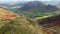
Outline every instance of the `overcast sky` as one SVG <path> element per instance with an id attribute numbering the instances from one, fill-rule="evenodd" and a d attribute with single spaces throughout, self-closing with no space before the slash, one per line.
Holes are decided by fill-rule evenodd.
<path id="1" fill-rule="evenodd" d="M 0 0 L 0 2 L 12 2 L 15 1 L 13 2 L 18 1 L 53 1 L 51 0 Z M 60 1 L 58 0 L 53 0 L 56 1 Z"/>
<path id="2" fill-rule="evenodd" d="M 30 1 L 60 1 L 60 0 L 0 0 L 0 3 L 7 2 L 12 2 L 23 1 L 25 2 Z"/>
<path id="3" fill-rule="evenodd" d="M 0 0 L 0 3 L 1 1 L 8 1 L 9 2 L 9 1 L 34 1 L 34 0 Z M 51 1 L 51 0 L 39 0 L 39 1 Z M 36 0 L 35 1 L 36 1 Z"/>

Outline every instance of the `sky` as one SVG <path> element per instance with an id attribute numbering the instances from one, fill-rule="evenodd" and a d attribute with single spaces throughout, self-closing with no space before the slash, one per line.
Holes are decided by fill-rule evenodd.
<path id="1" fill-rule="evenodd" d="M 8 1 L 9 2 L 9 1 L 34 1 L 34 0 L 0 0 L 1 3 L 2 1 Z M 51 0 L 39 0 L 39 1 L 51 1 Z M 35 1 L 36 1 L 36 0 Z"/>
<path id="2" fill-rule="evenodd" d="M 22 1 L 53 1 L 51 0 L 0 0 L 0 2 L 11 2 Z M 55 0 L 57 1 L 59 0 Z"/>
<path id="3" fill-rule="evenodd" d="M 11 2 L 15 2 L 20 1 L 24 2 L 31 1 L 58 1 L 59 3 L 60 0 L 0 0 L 0 3 Z"/>

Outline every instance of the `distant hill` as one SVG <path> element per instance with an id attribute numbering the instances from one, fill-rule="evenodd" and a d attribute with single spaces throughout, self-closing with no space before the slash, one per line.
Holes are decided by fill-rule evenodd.
<path id="1" fill-rule="evenodd" d="M 47 11 L 55 11 L 58 9 L 56 6 L 49 5 L 45 5 L 45 4 L 39 1 L 32 1 L 28 2 L 25 4 L 20 8 L 18 8 L 18 10 L 25 11 L 33 10 L 32 11 L 34 10 L 32 9 L 37 9 L 42 10 L 47 9 Z M 51 10 L 51 9 L 52 9 L 53 10 Z"/>
<path id="2" fill-rule="evenodd" d="M 0 7 L 4 7 L 4 8 L 9 6 L 5 5 L 7 4 L 0 3 Z"/>
<path id="3" fill-rule="evenodd" d="M 58 10 L 60 9 L 55 6 L 51 5 L 47 5 L 42 2 L 38 1 L 30 1 L 26 3 L 21 7 L 16 9 L 19 11 L 27 15 L 28 17 L 28 15 L 31 16 L 41 16 L 45 14 L 46 13 L 51 13 L 52 11 L 52 13 L 57 11 Z"/>
<path id="4" fill-rule="evenodd" d="M 60 3 L 59 3 L 54 6 L 57 6 L 60 10 Z"/>
<path id="5" fill-rule="evenodd" d="M 55 6 L 51 5 L 47 5 L 44 9 L 47 11 L 54 11 L 54 12 L 60 9 Z"/>
<path id="6" fill-rule="evenodd" d="M 24 3 L 22 2 L 14 2 L 10 3 L 0 3 L 0 7 L 5 8 L 18 8 L 24 5 Z"/>
<path id="7" fill-rule="evenodd" d="M 56 6 L 53 6 L 53 5 L 47 5 L 39 1 L 30 1 L 30 2 L 23 3 L 23 5 L 20 4 L 20 2 L 18 2 L 18 4 L 7 4 L 7 5 L 4 4 L 0 4 L 1 6 L 4 6 L 4 7 L 7 6 L 8 8 L 3 8 L 3 7 L 0 8 L 0 34 L 60 34 L 60 15 L 59 15 L 60 13 L 59 12 L 60 12 L 59 8 L 57 8 Z M 16 7 L 16 6 L 22 6 L 18 8 L 12 8 L 12 7 Z M 28 17 L 30 17 L 29 19 Z M 15 5 L 17 5 L 15 6 Z M 20 14 L 18 15 L 18 14 Z M 24 15 L 22 16 L 22 15 Z M 8 6 L 7 6 L 8 5 Z M 58 14 L 58 15 L 57 15 Z"/>
<path id="8" fill-rule="evenodd" d="M 24 4 L 23 2 L 14 2 L 16 3 L 12 3 L 6 4 L 10 7 L 21 6 L 25 5 Z"/>
<path id="9" fill-rule="evenodd" d="M 46 5 L 39 1 L 31 1 L 26 3 L 20 8 L 18 8 L 18 10 L 25 11 L 33 10 L 35 8 L 41 9 L 45 7 Z"/>
<path id="10" fill-rule="evenodd" d="M 45 34 L 43 33 L 49 34 L 47 33 L 51 34 L 56 33 L 54 30 L 44 27 L 38 25 L 36 22 L 32 21 L 28 18 L 23 17 L 11 12 L 4 9 L 1 9 L 0 7 L 0 13 L 1 11 L 0 15 L 0 19 L 1 17 L 0 22 L 0 34 L 18 34 L 16 33 L 21 34 L 30 34 L 28 33 L 33 34 Z M 13 20 L 13 18 L 14 18 L 14 19 Z M 52 31 L 53 31 L 53 32 L 52 33 Z"/>
<path id="11" fill-rule="evenodd" d="M 60 25 L 60 15 L 55 15 L 57 16 L 53 16 L 51 17 L 45 18 L 38 20 L 39 24 L 42 24 L 42 26 L 49 27 L 54 27 L 55 26 L 60 27 L 59 23 Z"/>
<path id="12" fill-rule="evenodd" d="M 8 6 L 4 8 L 3 6 L 3 8 L 16 13 L 20 15 L 22 15 L 26 17 L 39 17 L 44 16 L 53 15 L 60 9 L 58 8 L 57 7 L 53 5 L 48 5 L 50 4 L 46 5 L 45 3 L 38 1 L 28 1 L 30 2 L 26 2 L 22 3 L 18 2 L 12 4 L 11 2 L 11 4 L 7 4 Z M 52 12 L 52 13 L 51 14 L 51 12 Z"/>

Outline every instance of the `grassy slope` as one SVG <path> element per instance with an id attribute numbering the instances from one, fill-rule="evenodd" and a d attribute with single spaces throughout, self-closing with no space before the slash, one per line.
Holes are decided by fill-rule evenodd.
<path id="1" fill-rule="evenodd" d="M 18 34 L 30 34 L 28 33 L 33 34 L 42 34 L 42 29 L 39 27 L 35 26 L 31 24 L 30 24 L 28 20 L 26 20 L 26 18 L 19 17 L 13 20 L 8 20 L 10 21 L 6 20 L 7 21 L 1 20 L 0 23 L 1 23 L 0 26 L 0 34 L 13 34 L 11 33 Z"/>
<path id="2" fill-rule="evenodd" d="M 42 30 L 41 27 L 40 27 L 38 25 L 36 26 L 35 24 L 33 25 L 33 24 L 31 24 L 31 22 L 29 21 L 25 18 L 24 17 L 16 17 L 15 19 L 12 19 L 11 21 L 9 17 L 9 20 L 5 19 L 2 18 L 2 19 L 0 19 L 0 34 L 42 34 Z M 3 14 L 6 10 L 2 10 L 3 13 L 0 13 Z M 32 22 L 32 23 L 34 23 Z"/>
<path id="3" fill-rule="evenodd" d="M 55 14 L 57 13 L 48 11 L 40 10 L 37 8 L 32 10 L 34 11 L 26 13 L 25 14 L 15 9 L 11 8 L 5 8 L 8 10 L 18 14 L 22 16 L 29 17 L 34 17 L 38 16 L 39 17 L 48 16 L 57 15 Z"/>
<path id="4" fill-rule="evenodd" d="M 19 14 L 21 16 L 26 16 L 21 12 L 19 11 L 14 8 L 2 8 L 10 11 L 11 11 L 11 12 Z"/>
<path id="5" fill-rule="evenodd" d="M 0 34 L 49 34 L 47 33 L 51 34 L 53 33 L 49 30 L 47 29 L 46 28 L 43 32 L 42 26 L 37 26 L 39 25 L 34 22 L 28 21 L 31 19 L 27 20 L 27 18 L 21 17 L 16 17 L 15 19 L 11 20 L 5 20 L 7 19 L 3 20 L 4 19 L 0 20 Z M 45 17 L 47 16 L 43 17 L 43 18 L 47 18 L 49 16 Z M 51 32 L 52 33 L 50 33 L 50 32 Z"/>

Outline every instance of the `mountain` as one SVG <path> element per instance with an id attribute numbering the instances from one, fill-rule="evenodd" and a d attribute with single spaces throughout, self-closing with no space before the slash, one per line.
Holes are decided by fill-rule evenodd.
<path id="1" fill-rule="evenodd" d="M 42 30 L 41 29 L 38 25 L 36 26 L 37 25 L 33 26 L 34 23 L 29 21 L 27 18 L 23 17 L 11 12 L 4 9 L 0 8 L 0 34 L 18 34 L 16 33 L 21 34 L 30 34 L 28 33 L 32 34 L 36 34 L 34 33 L 38 34 L 42 34 Z M 38 30 L 38 28 L 39 28 L 39 29 Z"/>
<path id="2" fill-rule="evenodd" d="M 5 9 L 9 10 L 10 11 L 14 12 L 20 15 L 22 15 L 26 17 L 40 17 L 45 16 L 54 15 L 55 13 L 55 16 L 57 11 L 58 13 L 59 8 L 56 7 L 56 6 L 48 4 L 48 5 L 40 1 L 31 1 L 27 2 L 16 2 L 14 4 L 14 2 L 6 5 L 10 5 L 6 7 L 8 8 L 5 7 Z M 51 14 L 51 12 L 52 12 L 52 13 Z"/>
<path id="3" fill-rule="evenodd" d="M 35 22 L 30 20 L 31 19 L 20 16 L 17 14 L 7 10 L 0 8 L 0 34 L 18 34 L 16 33 L 21 34 L 30 34 L 28 33 L 33 34 L 42 34 L 46 33 L 47 34 L 51 34 L 56 33 L 54 29 L 53 31 L 51 27 L 51 29 L 44 27 L 43 27 L 39 25 L 37 25 L 39 24 Z M 44 22 L 43 19 L 42 21 Z M 53 17 L 53 19 L 54 19 L 54 18 Z M 56 18 L 55 17 L 55 19 L 56 19 Z M 59 32 L 58 31 L 58 33 L 59 33 Z"/>
<path id="4" fill-rule="evenodd" d="M 53 5 L 47 5 L 42 2 L 38 1 L 28 1 L 30 2 L 26 2 L 22 7 L 16 9 L 19 11 L 23 13 L 27 16 L 30 17 L 31 16 L 32 17 L 37 16 L 41 16 L 45 15 L 45 13 L 51 13 L 52 11 L 52 13 L 57 11 L 58 10 L 60 9 Z M 48 15 L 49 14 L 47 14 L 47 15 Z M 28 15 L 29 15 L 30 16 L 28 16 Z"/>
<path id="5" fill-rule="evenodd" d="M 34 10 L 32 9 L 37 9 L 41 10 L 42 8 L 42 10 L 47 9 L 49 11 L 52 9 L 54 11 L 58 9 L 56 6 L 50 5 L 46 5 L 43 3 L 39 1 L 32 1 L 28 2 L 25 4 L 20 8 L 17 10 L 25 11 Z M 49 10 L 49 8 L 50 8 L 50 9 Z"/>
<path id="6" fill-rule="evenodd" d="M 47 5 L 39 1 L 30 1 L 30 2 L 26 2 L 26 3 L 25 2 L 23 6 L 21 5 L 23 7 L 15 8 L 13 9 L 13 8 L 10 8 L 11 6 L 8 6 L 8 8 L 5 9 L 5 8 L 0 8 L 0 34 L 60 34 L 60 15 L 59 15 L 60 13 L 59 12 L 60 12 L 59 8 L 57 8 L 56 6 L 53 5 L 50 5 L 50 4 Z M 18 6 L 20 6 L 20 3 L 18 2 Z M 9 5 L 13 5 L 13 7 L 15 6 L 15 5 L 13 5 L 14 3 Z M 4 4 L 3 5 L 1 4 L 1 6 L 4 6 L 5 7 Z M 33 17 L 33 18 L 28 18 L 28 17 Z M 57 13 L 58 15 L 55 14 Z M 21 16 L 23 14 L 23 16 Z M 18 14 L 20 14 L 18 15 Z M 17 5 L 16 5 L 17 6 Z M 58 13 L 59 13 L 59 14 Z"/>
<path id="7" fill-rule="evenodd" d="M 6 4 L 0 3 L 0 7 L 8 7 Z"/>
<path id="8" fill-rule="evenodd" d="M 10 7 L 19 6 L 23 6 L 25 4 L 22 2 L 15 2 L 11 3 L 6 4 Z"/>
<path id="9" fill-rule="evenodd" d="M 39 1 L 28 1 L 30 2 L 26 2 L 22 7 L 16 9 L 19 11 L 23 13 L 28 17 L 30 17 L 31 16 L 32 17 L 37 15 L 41 12 L 39 11 L 43 12 L 43 10 L 42 10 L 46 5 L 43 3 Z M 30 16 L 28 16 L 28 15 L 29 15 Z"/>
<path id="10" fill-rule="evenodd" d="M 39 1 L 31 1 L 26 3 L 20 8 L 17 9 L 23 11 L 24 11 L 28 10 L 27 11 L 32 9 L 33 10 L 35 8 L 41 9 L 46 6 L 46 5 Z"/>
<path id="11" fill-rule="evenodd" d="M 59 3 L 54 6 L 58 7 L 60 10 L 60 3 Z"/>
<path id="12" fill-rule="evenodd" d="M 56 11 L 60 9 L 53 5 L 47 5 L 45 9 L 44 7 L 45 10 L 50 11 Z"/>
<path id="13" fill-rule="evenodd" d="M 19 16 L 13 13 L 8 11 L 1 8 L 0 9 L 0 19 L 13 19 L 17 16 Z"/>
<path id="14" fill-rule="evenodd" d="M 41 1 L 46 4 L 55 5 L 59 3 L 60 3 L 60 0 L 56 1 L 57 0 L 53 0 L 49 1 Z"/>
<path id="15" fill-rule="evenodd" d="M 57 16 L 47 17 L 49 18 L 38 19 L 38 21 L 37 21 L 39 25 L 49 29 L 53 32 L 56 33 L 57 30 L 59 34 L 60 24 L 60 15 L 55 15 Z"/>
<path id="16" fill-rule="evenodd" d="M 60 1 L 55 1 L 51 0 L 53 1 L 43 1 L 43 3 L 47 4 L 48 6 L 48 4 L 56 6 L 60 9 L 59 5 L 60 7 Z"/>
<path id="17" fill-rule="evenodd" d="M 51 27 L 56 26 L 60 27 L 59 23 L 60 25 L 60 15 L 55 15 L 57 16 L 54 16 L 46 18 L 40 19 L 40 21 L 38 21 L 39 23 L 46 27 Z"/>
<path id="18" fill-rule="evenodd" d="M 0 7 L 8 9 L 9 8 L 14 8 L 12 9 L 18 8 L 24 5 L 25 2 L 17 1 L 19 2 L 12 2 L 4 3 L 0 3 Z"/>

